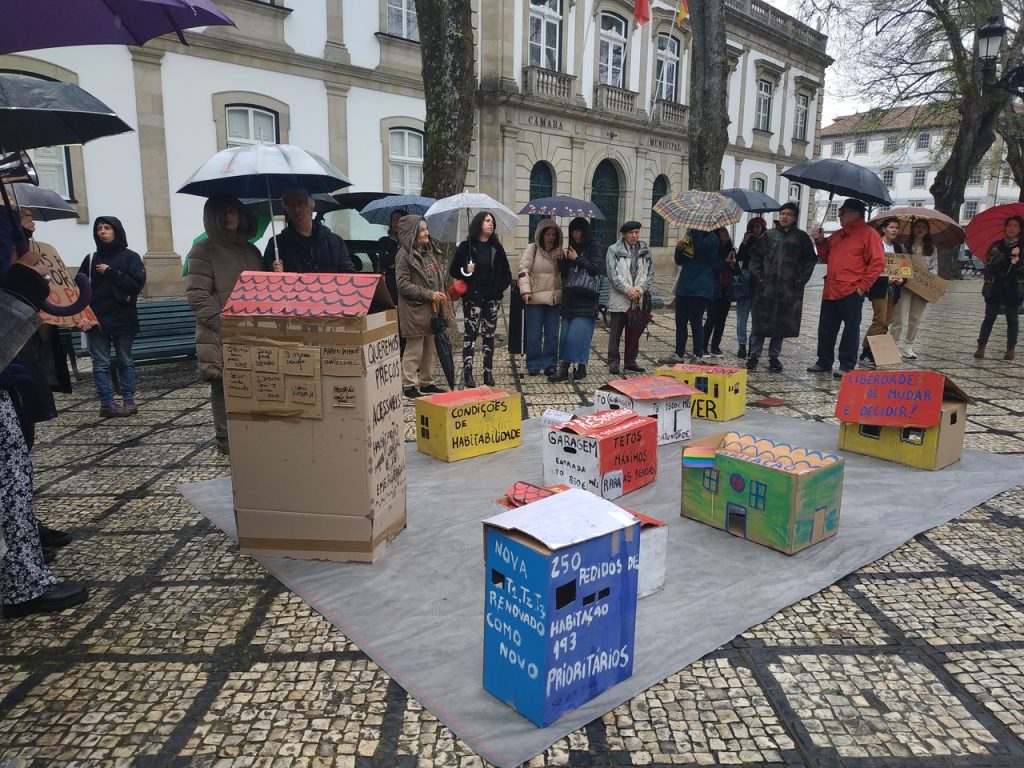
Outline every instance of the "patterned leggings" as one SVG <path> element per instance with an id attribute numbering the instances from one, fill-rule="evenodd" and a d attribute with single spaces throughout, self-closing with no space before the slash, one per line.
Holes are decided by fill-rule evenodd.
<path id="1" fill-rule="evenodd" d="M 472 371 L 476 337 L 482 337 L 483 355 L 483 366 L 485 374 L 492 374 L 494 346 L 494 337 L 496 329 L 500 300 L 488 300 L 480 302 L 463 299 L 464 331 L 464 337 L 462 353 L 464 370 Z"/>
<path id="2" fill-rule="evenodd" d="M 0 389 L 0 527 L 8 550 L 0 562 L 0 596 L 3 604 L 21 603 L 40 596 L 56 584 L 56 579 L 43 562 L 37 523 L 33 508 L 33 484 L 31 459 L 11 400 L 6 391 Z"/>

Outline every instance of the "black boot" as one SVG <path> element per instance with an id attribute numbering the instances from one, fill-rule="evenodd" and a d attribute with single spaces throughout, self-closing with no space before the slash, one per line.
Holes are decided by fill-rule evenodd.
<path id="1" fill-rule="evenodd" d="M 575 365 L 575 368 L 572 377 L 574 381 L 578 381 L 583 379 L 587 376 L 586 365 L 582 364 Z"/>
<path id="2" fill-rule="evenodd" d="M 491 372 L 485 369 L 483 376 L 483 382 L 485 386 L 492 387 L 496 386 L 494 378 Z"/>
<path id="3" fill-rule="evenodd" d="M 471 366 L 465 366 L 464 369 L 464 387 L 467 389 L 475 388 L 476 386 L 475 381 L 473 377 L 472 368 Z"/>
<path id="4" fill-rule="evenodd" d="M 547 380 L 552 383 L 563 382 L 569 380 L 569 362 L 559 362 L 557 369 L 553 375 L 549 376 Z"/>

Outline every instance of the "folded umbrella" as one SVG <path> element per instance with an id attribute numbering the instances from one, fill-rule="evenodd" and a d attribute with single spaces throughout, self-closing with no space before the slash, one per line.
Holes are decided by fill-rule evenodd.
<path id="1" fill-rule="evenodd" d="M 432 310 L 431 327 L 438 359 L 450 389 L 454 389 L 456 380 L 453 351 L 445 316 L 445 308 L 432 301 Z"/>
<path id="2" fill-rule="evenodd" d="M 904 238 L 909 237 L 915 224 L 919 221 L 926 222 L 935 247 L 940 250 L 947 250 L 956 248 L 964 242 L 966 235 L 964 231 L 954 219 L 931 208 L 911 206 L 899 206 L 880 212 L 867 223 L 879 228 L 882 221 L 892 218 L 897 218 L 900 222 L 900 236 Z"/>
<path id="3" fill-rule="evenodd" d="M 819 158 L 801 163 L 786 170 L 781 175 L 785 178 L 812 188 L 830 192 L 830 200 L 837 195 L 857 198 L 867 203 L 891 205 L 893 202 L 885 185 L 877 174 L 866 167 L 844 160 L 829 158 Z"/>
<path id="4" fill-rule="evenodd" d="M 698 190 L 689 190 L 682 193 L 671 193 L 660 198 L 652 209 L 666 220 L 677 226 L 704 231 L 711 231 L 738 222 L 743 214 L 742 208 L 732 199 L 718 192 L 710 192 Z"/>
<path id="5" fill-rule="evenodd" d="M 19 208 L 28 210 L 35 221 L 45 222 L 63 219 L 76 219 L 78 215 L 76 210 L 58 194 L 52 190 L 23 183 L 15 183 L 10 186 L 15 203 Z"/>
<path id="6" fill-rule="evenodd" d="M 761 213 L 777 211 L 781 208 L 782 204 L 763 192 L 746 188 L 727 188 L 719 192 L 733 200 L 745 211 L 751 213 Z"/>
<path id="7" fill-rule="evenodd" d="M 520 211 L 519 214 L 538 215 L 553 217 L 580 217 L 604 220 L 605 216 L 593 202 L 583 200 L 567 196 L 555 196 L 530 200 Z"/>
<path id="8" fill-rule="evenodd" d="M 435 198 L 416 195 L 390 195 L 380 199 L 369 202 L 360 210 L 360 215 L 370 223 L 389 226 L 392 212 L 404 210 L 407 214 L 422 215 L 436 202 Z"/>
<path id="9" fill-rule="evenodd" d="M 972 254 L 983 261 L 987 261 L 988 250 L 994 243 L 1003 239 L 1006 220 L 1012 216 L 1020 216 L 1024 219 L 1024 203 L 1010 203 L 989 208 L 976 215 L 966 226 L 966 243 Z"/>
<path id="10" fill-rule="evenodd" d="M 482 211 L 489 211 L 494 215 L 496 222 L 511 233 L 519 221 L 517 214 L 488 195 L 481 193 L 464 192 L 438 200 L 424 213 L 432 238 L 445 242 L 459 242 L 467 237 L 469 224 L 473 216 Z"/>

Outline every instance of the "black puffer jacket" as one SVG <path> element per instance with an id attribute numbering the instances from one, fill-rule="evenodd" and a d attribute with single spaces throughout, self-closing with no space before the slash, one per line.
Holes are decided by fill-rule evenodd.
<path id="1" fill-rule="evenodd" d="M 138 334 L 137 299 L 146 282 L 146 271 L 140 255 L 128 248 L 124 228 L 119 219 L 108 215 L 96 219 L 93 225 L 93 235 L 97 250 L 83 261 L 79 271 L 89 275 L 92 288 L 92 299 L 90 306 L 97 317 L 101 329 L 105 334 L 124 333 Z M 102 243 L 96 235 L 96 227 L 100 222 L 109 224 L 115 230 L 115 239 L 109 244 Z M 96 268 L 98 264 L 108 264 L 108 269 L 101 274 Z"/>
<path id="2" fill-rule="evenodd" d="M 266 271 L 272 271 L 276 252 L 284 265 L 284 271 L 289 272 L 344 273 L 354 273 L 359 271 L 354 264 L 343 240 L 320 222 L 314 222 L 311 236 L 307 238 L 299 234 L 290 224 L 267 245 L 263 258 L 263 266 Z"/>
<path id="3" fill-rule="evenodd" d="M 500 300 L 512 281 L 511 269 L 504 248 L 494 235 L 486 242 L 464 240 L 459 244 L 449 270 L 450 276 L 454 279 L 464 279 L 469 287 L 463 298 L 476 302 L 491 300 Z M 468 264 L 471 257 L 476 267 L 471 276 L 466 276 L 462 271 Z"/>

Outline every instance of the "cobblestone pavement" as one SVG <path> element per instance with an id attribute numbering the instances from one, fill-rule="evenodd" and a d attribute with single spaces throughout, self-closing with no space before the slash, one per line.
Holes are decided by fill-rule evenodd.
<path id="1" fill-rule="evenodd" d="M 186 503 L 175 490 L 176 484 L 225 475 L 229 464 L 214 451 L 206 387 L 198 383 L 194 364 L 182 363 L 141 368 L 141 414 L 130 419 L 100 420 L 88 379 L 61 402 L 62 418 L 43 427 L 35 455 L 38 515 L 51 526 L 75 529 L 76 538 L 54 564 L 59 577 L 86 580 L 94 594 L 87 604 L 58 615 L 29 617 L 0 625 L 0 766 L 107 765 L 174 766 L 481 766 L 485 764 L 336 629 L 266 573 Z M 698 765 L 897 767 L 1024 766 L 1024 503 L 1024 475 L 1021 484 L 784 611 L 551 747 L 529 766 Z M 981 314 L 980 280 L 965 280 L 925 316 L 917 363 L 942 370 L 979 399 L 969 410 L 967 448 L 1024 455 L 1021 363 L 971 358 Z M 837 381 L 809 374 L 821 282 L 807 291 L 803 339 L 786 342 L 783 373 L 754 372 L 750 400 L 773 394 L 788 401 L 775 412 L 831 423 Z M 496 369 L 500 384 L 521 389 L 531 416 L 548 406 L 580 407 L 602 380 L 606 333 L 599 322 L 590 374 L 584 382 L 552 386 L 501 355 Z M 644 365 L 671 351 L 672 315 L 660 311 L 642 348 Z M 1006 326 L 1001 319 L 989 350 L 1001 350 Z M 892 504 L 913 504 L 913 489 Z M 735 351 L 730 320 L 727 350 Z"/>

